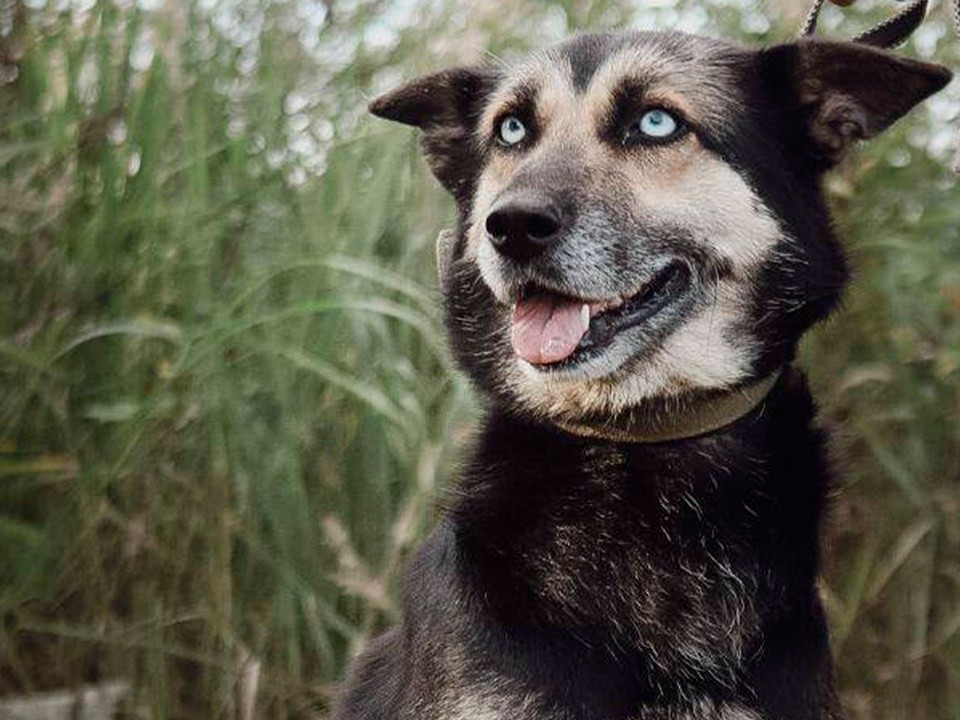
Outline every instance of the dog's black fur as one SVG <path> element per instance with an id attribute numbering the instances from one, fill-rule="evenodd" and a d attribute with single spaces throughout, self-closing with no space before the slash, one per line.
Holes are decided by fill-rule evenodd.
<path id="1" fill-rule="evenodd" d="M 827 718 L 832 703 L 826 630 L 814 586 L 817 567 L 817 533 L 828 482 L 821 433 L 809 429 L 814 409 L 801 377 L 791 374 L 781 380 L 766 406 L 720 433 L 676 443 L 601 446 L 494 411 L 486 420 L 477 447 L 463 472 L 457 505 L 429 539 L 408 571 L 403 594 L 404 626 L 379 639 L 358 668 L 340 718 L 414 717 L 405 710 L 444 673 L 437 644 L 452 643 L 470 650 L 473 675 L 482 678 L 492 671 L 535 689 L 566 713 L 547 716 L 580 719 L 698 717 L 697 706 L 704 697 L 754 708 L 764 718 Z M 706 662 L 682 646 L 688 639 L 703 652 Z M 557 527 L 568 528 L 569 537 L 558 536 Z"/>
<path id="2" fill-rule="evenodd" d="M 698 126 L 697 141 L 706 153 L 733 168 L 775 218 L 783 239 L 743 286 L 744 324 L 758 343 L 739 384 L 782 371 L 771 393 L 749 413 L 712 433 L 664 442 L 617 442 L 574 435 L 558 427 L 559 418 L 603 426 L 604 407 L 587 407 L 579 417 L 532 407 L 505 369 L 513 358 L 503 340 L 504 315 L 469 249 L 478 183 L 493 152 L 476 139 L 487 101 L 506 80 L 503 68 L 471 68 L 448 71 L 407 86 L 374 103 L 373 112 L 425 129 L 424 147 L 434 171 L 458 202 L 459 225 L 442 280 L 447 321 L 456 357 L 486 398 L 486 411 L 447 512 L 407 569 L 402 594 L 403 624 L 373 641 L 357 664 L 334 718 L 341 720 L 548 718 L 558 720 L 827 720 L 838 717 L 823 611 L 816 590 L 819 531 L 831 482 L 823 434 L 814 424 L 815 408 L 801 374 L 789 367 L 801 333 L 836 307 L 847 275 L 821 190 L 821 178 L 853 140 L 874 135 L 949 80 L 944 69 L 847 44 L 806 42 L 757 51 L 682 36 L 585 35 L 560 47 L 551 58 L 569 62 L 574 85 L 581 93 L 607 58 L 630 43 L 652 43 L 667 56 L 690 62 L 692 43 L 708 43 L 708 61 L 728 71 L 742 100 L 716 127 Z M 652 238 L 684 258 L 706 279 L 745 273 L 677 226 Z M 547 164 L 519 170 L 577 205 L 590 187 L 574 172 L 550 172 Z M 645 396 L 609 414 L 619 416 L 680 407 L 685 398 L 730 390 L 682 384 L 678 397 Z"/>

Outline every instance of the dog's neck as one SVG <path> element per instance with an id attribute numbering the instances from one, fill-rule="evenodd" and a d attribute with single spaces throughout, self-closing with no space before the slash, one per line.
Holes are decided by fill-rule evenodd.
<path id="1" fill-rule="evenodd" d="M 560 420 L 556 423 L 566 431 L 576 436 L 626 443 L 656 443 L 677 441 L 712 433 L 734 423 L 752 411 L 764 401 L 780 377 L 779 370 L 760 379 L 726 390 L 652 402 L 610 418 L 596 418 L 592 421 Z"/>
<path id="2" fill-rule="evenodd" d="M 585 642 L 635 650 L 670 674 L 722 677 L 740 671 L 727 665 L 756 651 L 772 615 L 808 612 L 815 604 L 819 522 L 828 489 L 822 435 L 811 426 L 814 409 L 803 377 L 788 368 L 753 407 L 732 423 L 697 437 L 661 443 L 625 443 L 570 435 L 558 429 L 491 411 L 470 462 L 465 467 L 452 515 L 467 592 L 505 627 L 568 627 L 590 636 Z"/>

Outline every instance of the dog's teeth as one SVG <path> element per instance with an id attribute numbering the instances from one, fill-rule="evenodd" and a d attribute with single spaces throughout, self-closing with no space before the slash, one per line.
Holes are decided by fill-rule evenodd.
<path id="1" fill-rule="evenodd" d="M 585 303 L 581 305 L 580 316 L 580 322 L 584 329 L 589 328 L 590 318 L 590 308 L 589 304 Z"/>

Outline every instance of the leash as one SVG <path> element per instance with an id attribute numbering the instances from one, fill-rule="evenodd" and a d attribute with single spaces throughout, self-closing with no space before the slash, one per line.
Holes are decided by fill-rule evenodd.
<path id="1" fill-rule="evenodd" d="M 905 8 L 887 20 L 878 24 L 853 38 L 853 42 L 874 46 L 889 50 L 901 45 L 916 31 L 926 16 L 929 4 L 927 0 L 912 0 Z M 814 0 L 801 26 L 799 37 L 809 37 L 815 34 L 818 20 L 826 0 Z M 952 12 L 954 27 L 959 38 L 960 36 L 960 0 L 952 0 Z M 954 165 L 954 172 L 960 173 L 960 134 L 958 134 L 957 153 Z"/>
<path id="2" fill-rule="evenodd" d="M 706 393 L 699 397 L 679 398 L 673 401 L 654 401 L 655 407 L 647 406 L 636 408 L 611 422 L 593 424 L 581 422 L 553 421 L 562 429 L 577 436 L 619 442 L 642 443 L 659 443 L 701 436 L 730 425 L 745 416 L 756 408 L 767 398 L 783 372 L 777 371 L 761 379 L 737 388 L 717 393 Z"/>
<path id="3" fill-rule="evenodd" d="M 853 42 L 889 49 L 899 46 L 917 29 L 925 17 L 928 9 L 928 0 L 912 0 L 907 7 L 890 18 L 878 24 L 853 38 Z M 820 14 L 827 0 L 814 0 L 799 33 L 800 38 L 815 35 Z M 960 0 L 954 0 L 954 18 L 959 35 L 960 33 Z"/>

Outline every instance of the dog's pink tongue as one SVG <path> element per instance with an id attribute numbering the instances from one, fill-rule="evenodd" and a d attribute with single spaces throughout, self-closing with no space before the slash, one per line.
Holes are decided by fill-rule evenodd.
<path id="1" fill-rule="evenodd" d="M 514 350 L 523 359 L 533 364 L 546 364 L 560 361 L 572 355 L 589 325 L 589 309 L 585 303 L 549 294 L 538 294 L 519 301 L 514 308 L 511 339 Z"/>

